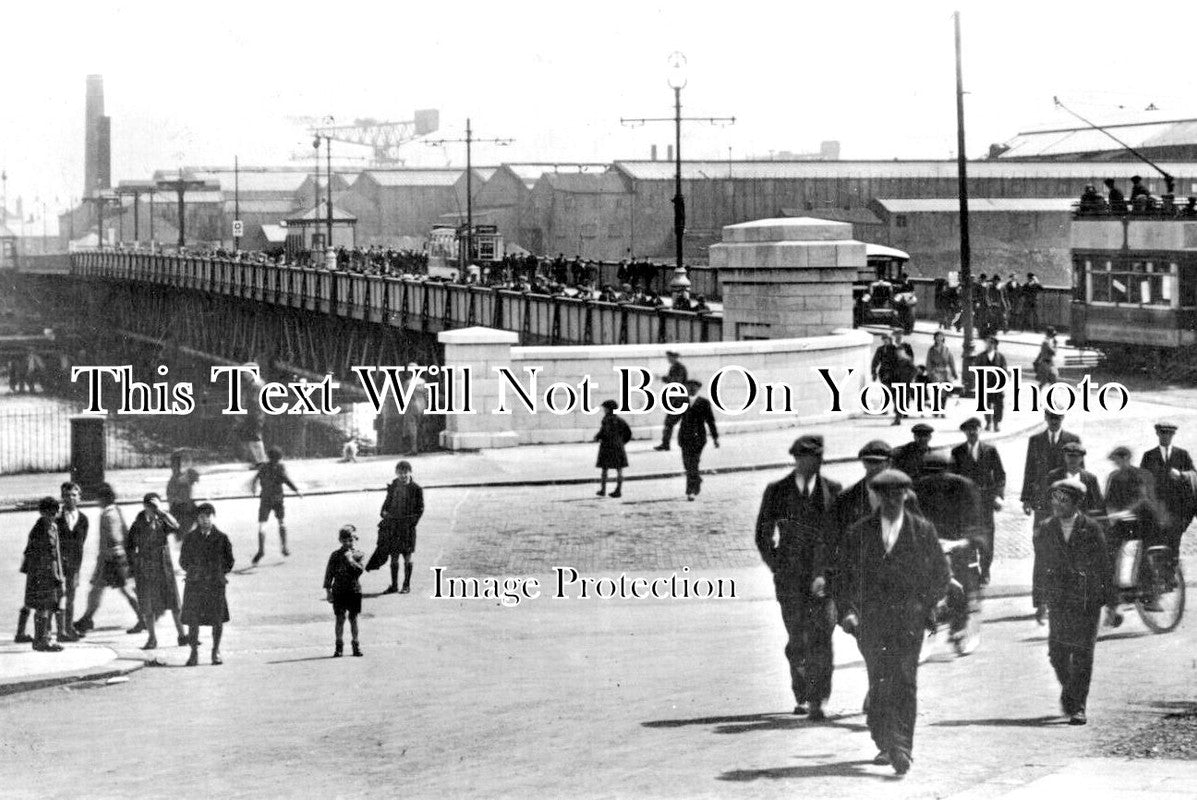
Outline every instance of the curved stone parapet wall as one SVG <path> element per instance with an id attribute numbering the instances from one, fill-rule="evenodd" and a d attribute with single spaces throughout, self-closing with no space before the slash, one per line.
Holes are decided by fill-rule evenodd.
<path id="1" fill-rule="evenodd" d="M 683 344 L 576 347 L 518 347 L 514 334 L 477 327 L 440 334 L 447 366 L 470 367 L 475 414 L 449 416 L 441 444 L 452 449 L 476 449 L 521 444 L 591 442 L 602 416 L 601 402 L 618 398 L 619 368 L 646 368 L 652 376 L 651 390 L 658 396 L 664 387 L 661 378 L 668 370 L 665 350 L 677 351 L 690 376 L 703 381 L 702 396 L 710 397 L 711 379 L 721 368 L 738 367 L 751 374 L 758 386 L 758 398 L 746 412 L 735 415 L 715 409 L 716 422 L 722 434 L 787 428 L 848 417 L 858 408 L 857 399 L 868 375 L 873 339 L 866 331 L 842 330 L 829 335 L 794 339 Z M 538 367 L 537 413 L 531 413 L 518 403 L 512 390 L 506 392 L 510 414 L 494 414 L 503 382 L 493 368 L 507 366 L 523 385 L 529 384 L 526 368 Z M 576 387 L 589 376 L 594 413 L 586 414 L 579 409 L 557 415 L 545 408 L 544 394 L 551 384 L 561 382 Z M 665 413 L 658 408 L 644 414 L 621 414 L 640 440 L 659 437 Z M 718 393 L 725 406 L 737 410 L 746 400 L 747 385 L 741 373 L 728 370 Z M 792 404 L 790 412 L 766 413 L 765 384 L 788 385 Z M 844 396 L 843 410 L 832 411 L 832 394 L 817 370 L 829 368 Z M 781 388 L 774 389 L 774 402 L 780 411 L 783 397 Z M 558 399 L 564 400 L 567 393 L 559 389 Z"/>

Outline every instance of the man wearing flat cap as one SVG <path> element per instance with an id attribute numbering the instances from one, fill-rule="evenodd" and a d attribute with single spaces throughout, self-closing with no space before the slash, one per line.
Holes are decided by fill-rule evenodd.
<path id="1" fill-rule="evenodd" d="M 1154 481 L 1155 491 L 1163 511 L 1158 522 L 1160 542 L 1168 546 L 1172 557 L 1177 557 L 1182 537 L 1192 520 L 1194 512 L 1193 492 L 1190 487 L 1190 477 L 1183 474 L 1194 472 L 1194 464 L 1189 452 L 1171 444 L 1178 427 L 1168 420 L 1154 425 L 1160 446 L 1144 452 L 1139 467 L 1150 473 Z"/>
<path id="2" fill-rule="evenodd" d="M 1104 514 L 1105 503 L 1097 477 L 1083 467 L 1086 450 L 1079 442 L 1069 442 L 1061 448 L 1064 460 L 1064 465 L 1049 472 L 1041 489 L 1040 497 L 1050 498 L 1050 487 L 1060 480 L 1071 479 L 1079 481 L 1085 488 L 1086 492 L 1079 506 L 1080 511 L 1089 516 Z"/>
<path id="3" fill-rule="evenodd" d="M 680 361 L 679 353 L 671 350 L 665 353 L 669 366 L 667 374 L 660 377 L 664 384 L 675 383 L 685 385 L 689 375 L 685 367 Z M 674 428 L 681 419 L 682 414 L 666 414 L 661 443 L 653 449 L 661 452 L 671 450 L 671 442 Z"/>
<path id="4" fill-rule="evenodd" d="M 867 722 L 878 751 L 873 763 L 892 766 L 897 774 L 905 774 L 910 769 L 917 702 L 916 694 L 918 661 L 927 617 L 948 591 L 951 575 L 932 523 L 903 507 L 912 481 L 903 472 L 886 469 L 873 478 L 871 485 L 881 502 L 877 511 L 851 527 L 841 547 L 840 566 L 842 574 L 837 601 L 844 631 L 855 634 L 867 668 L 869 686 Z"/>
<path id="5" fill-rule="evenodd" d="M 828 595 L 824 573 L 834 526 L 833 506 L 842 486 L 820 474 L 823 457 L 823 437 L 818 435 L 802 435 L 790 447 L 796 468 L 785 477 L 766 487 L 756 523 L 755 541 L 762 558 L 773 574 L 776 594 L 788 636 L 785 654 L 790 666 L 791 684 L 796 704 L 794 714 L 808 714 L 812 722 L 824 719 L 823 705 L 830 694 L 833 663 L 831 640 L 835 617 L 834 607 Z"/>
<path id="6" fill-rule="evenodd" d="M 1076 434 L 1063 430 L 1063 415 L 1048 410 L 1043 413 L 1047 429 L 1029 438 L 1020 498 L 1025 515 L 1034 515 L 1033 522 L 1035 527 L 1052 514 L 1047 489 L 1051 484 L 1045 482 L 1049 473 L 1064 466 L 1063 447 L 1070 443 L 1079 443 L 1080 439 Z"/>
<path id="7" fill-rule="evenodd" d="M 912 427 L 913 440 L 897 448 L 894 452 L 892 458 L 893 467 L 907 474 L 913 481 L 918 479 L 923 473 L 923 460 L 929 449 L 929 445 L 934 429 L 928 424 L 920 422 Z"/>
<path id="8" fill-rule="evenodd" d="M 700 492 L 702 480 L 700 470 L 700 461 L 702 452 L 706 445 L 708 429 L 715 448 L 719 448 L 719 438 L 711 404 L 707 399 L 699 396 L 698 391 L 702 384 L 698 380 L 690 379 L 685 381 L 689 397 L 689 406 L 680 416 L 678 428 L 678 443 L 682 453 L 682 459 L 686 477 L 686 490 L 687 500 L 693 501 Z"/>
<path id="9" fill-rule="evenodd" d="M 1069 478 L 1052 483 L 1050 494 L 1053 516 L 1037 527 L 1033 538 L 1034 552 L 1032 599 L 1038 623 L 1043 624 L 1046 616 L 1049 625 L 1048 657 L 1061 685 L 1060 708 L 1071 724 L 1082 725 L 1087 723 L 1086 708 L 1101 608 L 1117 599 L 1105 539 L 1099 524 L 1078 511 L 1087 489 L 1080 481 Z"/>
<path id="10" fill-rule="evenodd" d="M 979 521 L 981 538 L 984 542 L 982 553 L 982 585 L 988 584 L 994 549 L 995 527 L 994 512 L 1003 506 L 1006 474 L 997 449 L 979 440 L 980 420 L 972 416 L 959 427 L 966 434 L 966 441 L 951 450 L 952 471 L 970 480 L 975 484 L 980 495 Z"/>
<path id="11" fill-rule="evenodd" d="M 1004 355 L 998 351 L 999 341 L 997 335 L 989 334 L 986 339 L 986 350 L 972 359 L 971 365 L 975 367 L 983 367 L 999 369 L 1004 372 L 1008 372 L 1008 366 Z M 985 400 L 990 410 L 985 415 L 985 430 L 998 432 L 1004 415 L 1004 394 L 997 391 L 986 392 Z M 974 385 L 981 386 L 981 381 L 977 378 Z"/>
<path id="12" fill-rule="evenodd" d="M 924 460 L 924 475 L 913 483 L 923 516 L 934 525 L 943 551 L 948 556 L 954 581 L 958 584 L 949 592 L 948 605 L 951 641 L 960 655 L 969 655 L 980 643 L 979 619 L 973 615 L 980 610 L 980 555 L 985 545 L 980 526 L 980 495 L 974 483 L 967 478 L 950 472 L 951 458 L 945 450 L 928 452 Z M 978 623 L 970 626 L 970 619 Z"/>

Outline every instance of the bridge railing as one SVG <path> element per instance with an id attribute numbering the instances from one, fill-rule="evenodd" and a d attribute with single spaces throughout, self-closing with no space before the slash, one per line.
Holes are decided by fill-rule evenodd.
<path id="1" fill-rule="evenodd" d="M 433 333 L 461 327 L 484 326 L 516 331 L 524 344 L 640 344 L 721 341 L 723 335 L 721 316 L 535 294 L 478 286 L 367 275 L 270 264 L 236 262 L 223 259 L 182 255 L 96 251 L 72 254 L 72 273 L 80 277 L 150 283 L 223 295 L 239 299 Z"/>

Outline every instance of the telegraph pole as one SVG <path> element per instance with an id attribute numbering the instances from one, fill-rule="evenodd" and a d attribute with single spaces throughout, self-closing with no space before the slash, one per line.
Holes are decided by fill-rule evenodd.
<path id="1" fill-rule="evenodd" d="M 684 196 L 682 191 L 681 122 L 704 122 L 710 124 L 735 124 L 735 117 L 683 117 L 681 111 L 681 91 L 687 84 L 685 55 L 675 51 L 669 58 L 670 71 L 667 84 L 674 90 L 675 100 L 674 116 L 665 118 L 621 118 L 621 124 L 635 126 L 651 122 L 673 122 L 675 127 L 675 194 L 672 202 L 674 206 L 674 230 L 676 263 L 675 276 L 669 285 L 675 297 L 690 286 L 685 267 L 683 247 L 686 218 Z"/>
<path id="2" fill-rule="evenodd" d="M 956 103 L 958 127 L 957 148 L 958 184 L 960 228 L 960 252 L 961 262 L 960 279 L 962 304 L 963 346 L 962 361 L 965 396 L 972 396 L 973 382 L 970 367 L 973 348 L 973 321 L 971 260 L 969 230 L 969 203 L 965 143 L 964 111 L 961 49 L 960 16 L 958 10 L 954 15 L 956 75 Z"/>
<path id="3" fill-rule="evenodd" d="M 472 259 L 473 223 L 472 216 L 472 146 L 474 142 L 490 143 L 505 146 L 515 140 L 508 138 L 498 138 L 480 139 L 474 138 L 470 118 L 466 119 L 466 134 L 464 139 L 443 139 L 425 142 L 430 146 L 437 146 L 453 143 L 465 143 L 467 164 L 466 172 L 467 188 L 467 211 L 466 232 L 462 253 L 459 260 L 459 268 L 463 277 L 465 268 Z"/>

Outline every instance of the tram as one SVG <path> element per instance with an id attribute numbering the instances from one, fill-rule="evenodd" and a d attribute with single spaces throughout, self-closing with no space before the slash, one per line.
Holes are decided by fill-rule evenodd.
<path id="1" fill-rule="evenodd" d="M 1197 283 L 1197 217 L 1181 216 L 1178 210 L 1162 209 L 1143 214 L 1075 214 L 1071 228 L 1071 252 L 1073 271 L 1073 295 L 1071 305 L 1071 343 L 1104 351 L 1110 368 L 1161 374 L 1170 378 L 1197 379 Z"/>
<path id="2" fill-rule="evenodd" d="M 456 280 L 462 271 L 461 254 L 468 229 L 464 225 L 458 228 L 450 226 L 438 226 L 433 228 L 424 247 L 428 255 L 428 273 L 431 277 Z M 496 225 L 475 225 L 470 240 L 471 255 L 466 266 L 467 271 L 471 265 L 488 266 L 503 260 L 504 254 L 503 238 Z"/>

